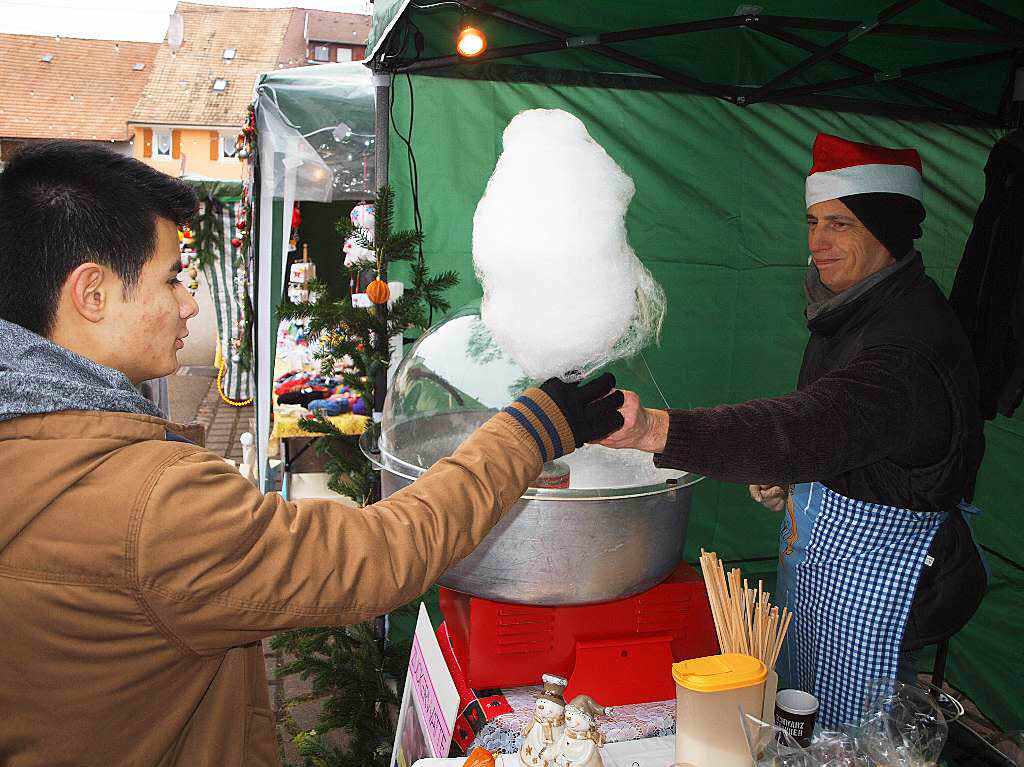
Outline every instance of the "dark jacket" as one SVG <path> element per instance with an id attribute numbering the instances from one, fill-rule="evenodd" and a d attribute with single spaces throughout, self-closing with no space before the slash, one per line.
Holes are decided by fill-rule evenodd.
<path id="1" fill-rule="evenodd" d="M 943 434 L 943 439 L 934 455 L 914 454 L 914 444 L 921 444 L 921 438 L 907 432 L 888 455 L 865 465 L 852 465 L 816 479 L 847 497 L 910 509 L 940 511 L 954 509 L 963 497 L 970 500 L 983 450 L 982 423 L 978 410 L 978 380 L 971 350 L 961 326 L 938 286 L 925 273 L 919 254 L 912 255 L 914 260 L 866 293 L 816 317 L 807 324 L 811 332 L 797 384 L 802 390 L 827 374 L 856 364 L 858 357 L 871 349 L 887 348 L 905 356 L 911 366 L 901 365 L 903 375 L 929 380 L 925 386 L 913 386 L 916 397 L 929 399 L 920 415 L 931 415 L 925 422 L 906 424 L 913 431 Z M 875 436 L 865 432 L 860 438 L 871 440 Z"/>
<path id="2" fill-rule="evenodd" d="M 657 465 L 685 469 L 723 480 L 743 483 L 780 484 L 819 481 L 839 493 L 860 500 L 925 511 L 951 511 L 929 550 L 934 562 L 923 570 L 903 645 L 909 649 L 934 642 L 957 631 L 975 611 L 986 586 L 983 566 L 957 505 L 961 498 L 970 498 L 983 450 L 976 370 L 964 332 L 938 287 L 925 274 L 919 254 L 860 296 L 813 318 L 797 391 L 779 397 L 711 408 L 671 411 L 666 449 L 654 459 Z"/>
<path id="3" fill-rule="evenodd" d="M 981 378 L 980 410 L 984 418 L 993 419 L 998 412 L 1010 418 L 1024 397 L 1024 132 L 1018 129 L 996 144 L 985 167 L 986 191 L 978 210 L 950 294 L 950 302 L 968 334 Z"/>

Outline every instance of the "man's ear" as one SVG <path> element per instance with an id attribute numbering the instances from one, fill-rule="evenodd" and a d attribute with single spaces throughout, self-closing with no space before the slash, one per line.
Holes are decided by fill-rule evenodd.
<path id="1" fill-rule="evenodd" d="M 65 290 L 72 305 L 81 317 L 90 322 L 98 322 L 103 319 L 108 305 L 110 290 L 112 286 L 111 275 L 104 267 L 93 262 L 86 262 L 75 268 L 71 273 L 65 283 Z"/>

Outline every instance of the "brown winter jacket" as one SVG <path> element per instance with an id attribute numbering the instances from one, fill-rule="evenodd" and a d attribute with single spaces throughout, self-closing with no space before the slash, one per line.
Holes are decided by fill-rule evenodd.
<path id="1" fill-rule="evenodd" d="M 166 422 L 144 415 L 67 411 L 0 421 L 0 638 L 0 763 L 7 767 L 149 765 L 260 767 L 279 763 L 259 639 L 288 628 L 348 624 L 379 614 L 420 596 L 446 568 L 469 553 L 538 474 L 542 459 L 535 439 L 507 412 L 494 416 L 451 457 L 440 461 L 417 482 L 376 505 L 359 510 L 322 500 L 286 502 L 276 492 L 263 496 L 219 457 L 195 445 L 165 440 Z M 572 432 L 555 404 L 538 390 L 530 390 L 571 449 Z"/>

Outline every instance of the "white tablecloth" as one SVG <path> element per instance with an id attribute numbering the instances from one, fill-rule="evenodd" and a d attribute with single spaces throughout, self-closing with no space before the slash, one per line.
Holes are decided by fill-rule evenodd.
<path id="1" fill-rule="evenodd" d="M 602 750 L 602 757 L 605 767 L 668 767 L 673 763 L 675 742 L 674 736 L 659 737 L 609 743 Z M 466 758 L 422 759 L 414 763 L 412 767 L 461 767 Z M 496 767 L 520 767 L 517 755 L 498 754 L 496 760 Z"/>

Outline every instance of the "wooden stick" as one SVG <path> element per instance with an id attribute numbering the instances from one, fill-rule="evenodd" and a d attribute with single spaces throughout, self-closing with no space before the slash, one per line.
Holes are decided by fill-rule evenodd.
<path id="1" fill-rule="evenodd" d="M 769 646 L 770 628 L 770 617 L 771 605 L 767 593 L 764 594 L 764 603 L 762 637 L 763 660 L 767 660 Z"/>
<path id="2" fill-rule="evenodd" d="M 711 560 L 712 555 L 701 549 L 700 563 L 714 623 L 720 651 L 725 652 L 724 641 L 723 620 L 717 592 L 717 584 L 713 576 Z"/>
<path id="3" fill-rule="evenodd" d="M 699 560 L 719 646 L 722 653 L 744 653 L 760 659 L 770 669 L 774 668 L 792 618 L 792 613 L 771 604 L 771 593 L 764 590 L 763 580 L 758 580 L 756 591 L 751 586 L 738 567 L 727 572 L 715 553 L 701 549 Z"/>
<path id="4" fill-rule="evenodd" d="M 727 601 L 727 590 L 721 565 L 716 558 L 714 562 L 713 576 L 715 580 L 716 588 L 720 602 L 721 614 L 723 622 L 723 634 L 727 643 L 723 648 L 723 652 L 731 652 L 733 649 L 733 642 L 734 640 L 729 608 Z"/>
<path id="5" fill-rule="evenodd" d="M 765 657 L 765 632 L 766 628 L 765 623 L 765 603 L 764 596 L 759 583 L 758 600 L 756 611 L 756 656 L 764 662 Z"/>
<path id="6" fill-rule="evenodd" d="M 774 668 L 789 626 L 790 622 L 792 618 L 792 614 L 785 607 L 783 611 L 784 616 L 784 620 L 778 635 L 778 639 L 772 655 L 771 667 Z"/>
<path id="7" fill-rule="evenodd" d="M 734 571 L 730 571 L 728 575 L 727 589 L 728 593 L 730 616 L 730 621 L 732 626 L 733 638 L 733 652 L 743 652 L 742 630 L 738 612 L 737 595 L 734 585 Z"/>
<path id="8" fill-rule="evenodd" d="M 710 579 L 710 573 L 706 567 L 706 563 L 702 559 L 701 564 L 709 603 L 719 647 L 721 648 L 722 644 L 722 640 L 721 621 L 718 612 L 714 591 L 714 587 Z"/>

